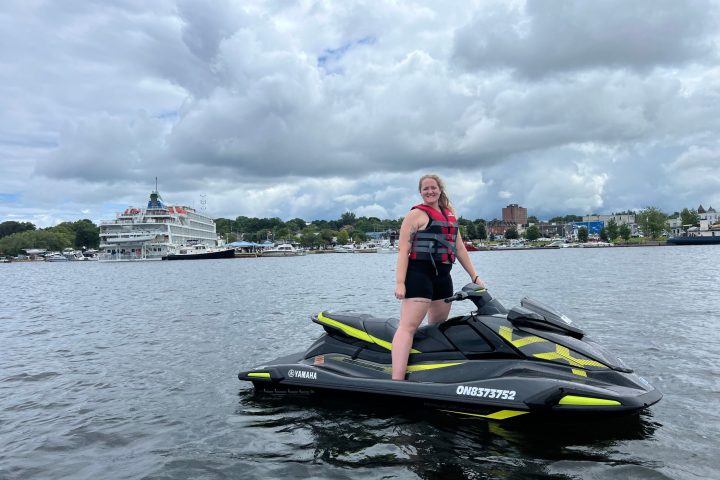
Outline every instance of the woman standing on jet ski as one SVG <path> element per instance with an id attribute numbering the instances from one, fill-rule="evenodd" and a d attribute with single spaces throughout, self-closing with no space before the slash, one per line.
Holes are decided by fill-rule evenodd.
<path id="1" fill-rule="evenodd" d="M 447 321 L 451 305 L 442 300 L 454 294 L 450 272 L 456 257 L 473 282 L 484 288 L 484 283 L 477 275 L 458 230 L 458 223 L 441 179 L 436 175 L 425 175 L 420 178 L 419 189 L 423 203 L 413 207 L 403 221 L 399 236 L 399 251 L 396 274 L 395 297 L 402 300 L 399 325 L 392 341 L 392 380 L 404 380 L 410 351 L 416 330 L 427 315 L 430 325 Z"/>

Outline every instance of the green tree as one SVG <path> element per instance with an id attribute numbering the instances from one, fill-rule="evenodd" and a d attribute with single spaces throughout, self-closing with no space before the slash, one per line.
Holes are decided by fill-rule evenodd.
<path id="1" fill-rule="evenodd" d="M 468 240 L 472 239 L 477 238 L 477 234 L 475 224 L 471 221 L 462 217 L 458 219 L 458 223 L 460 227 L 460 232 L 464 240 Z"/>
<path id="2" fill-rule="evenodd" d="M 347 244 L 349 239 L 349 235 L 347 230 L 343 229 L 344 230 L 339 231 L 337 235 L 337 242 L 338 244 L 343 245 Z"/>
<path id="3" fill-rule="evenodd" d="M 286 226 L 291 232 L 295 233 L 299 232 L 305 228 L 307 227 L 305 220 L 299 218 L 295 218 L 295 219 L 288 220 L 285 224 Z"/>
<path id="4" fill-rule="evenodd" d="M 700 219 L 696 210 L 694 209 L 690 210 L 684 207 L 680 214 L 681 222 L 683 226 L 691 226 L 699 224 Z"/>
<path id="5" fill-rule="evenodd" d="M 312 227 L 307 227 L 301 232 L 300 241 L 301 245 L 305 247 L 316 247 L 320 245 L 321 240 L 320 236 L 315 228 L 311 226 Z"/>
<path id="6" fill-rule="evenodd" d="M 0 223 L 0 238 L 25 231 L 34 230 L 36 229 L 35 225 L 29 222 L 7 221 Z"/>
<path id="7" fill-rule="evenodd" d="M 537 225 L 532 225 L 526 230 L 525 234 L 525 238 L 530 241 L 534 241 L 540 238 L 541 237 L 541 233 Z"/>
<path id="8" fill-rule="evenodd" d="M 507 239 L 518 239 L 519 235 L 517 230 L 515 227 L 511 227 L 507 229 L 506 229 L 504 234 L 504 238 Z"/>
<path id="9" fill-rule="evenodd" d="M 216 227 L 216 231 L 217 235 L 224 237 L 229 239 L 228 234 L 235 230 L 235 222 L 232 220 L 224 218 L 218 218 L 214 220 Z M 233 239 L 228 241 L 234 241 Z"/>
<path id="10" fill-rule="evenodd" d="M 343 225 L 354 225 L 356 221 L 356 216 L 353 212 L 349 211 L 345 211 L 341 216 L 340 221 L 341 221 Z"/>
<path id="11" fill-rule="evenodd" d="M 529 216 L 527 220 L 527 223 L 530 224 L 536 224 L 540 223 L 537 217 L 535 216 Z"/>
<path id="12" fill-rule="evenodd" d="M 74 246 L 76 249 L 89 248 L 95 249 L 99 248 L 100 237 L 99 236 L 99 227 L 89 220 L 87 218 L 79 221 L 75 222 L 74 227 L 75 234 L 74 239 Z"/>
<path id="13" fill-rule="evenodd" d="M 654 239 L 659 238 L 664 232 L 666 228 L 667 215 L 655 207 L 647 207 L 636 214 L 636 221 L 646 237 L 649 236 Z"/>
<path id="14" fill-rule="evenodd" d="M 74 238 L 75 232 L 75 225 L 73 222 L 69 222 L 65 221 L 67 222 L 62 222 L 55 226 L 45 229 L 51 231 L 58 233 L 66 234 Z"/>
<path id="15" fill-rule="evenodd" d="M 329 229 L 325 229 L 321 230 L 320 235 L 321 238 L 324 246 L 329 245 L 331 244 L 333 239 L 337 234 L 338 233 L 333 230 Z"/>
<path id="16" fill-rule="evenodd" d="M 475 221 L 474 224 L 475 224 L 476 232 L 476 236 L 475 238 L 479 239 L 484 240 L 488 238 L 487 229 L 485 221 Z"/>
<path id="17" fill-rule="evenodd" d="M 608 233 L 606 227 L 602 227 L 599 234 L 600 238 L 602 241 L 607 242 L 609 241 L 609 238 Z"/>
<path id="18" fill-rule="evenodd" d="M 589 235 L 587 228 L 584 227 L 580 227 L 578 231 L 578 239 L 581 243 L 585 243 L 588 241 Z"/>
<path id="19" fill-rule="evenodd" d="M 582 221 L 582 216 L 574 215 L 570 214 L 568 215 L 562 216 L 558 216 L 554 217 L 549 220 L 550 223 L 563 223 L 578 222 Z"/>
<path id="20" fill-rule="evenodd" d="M 277 239 L 280 240 L 290 240 L 291 236 L 291 233 L 287 226 L 281 226 L 276 229 L 273 236 Z"/>
<path id="21" fill-rule="evenodd" d="M 52 229 L 34 230 L 29 230 L 13 234 L 0 239 L 0 250 L 3 254 L 15 256 L 19 254 L 23 254 L 25 249 L 36 248 L 40 248 L 50 250 L 60 250 L 73 246 L 74 232 L 68 232 L 61 229 L 57 231 Z"/>
<path id="22" fill-rule="evenodd" d="M 361 231 L 356 230 L 352 232 L 352 238 L 354 242 L 363 242 L 367 240 L 367 237 L 365 233 Z"/>
<path id="23" fill-rule="evenodd" d="M 619 228 L 616 220 L 613 218 L 609 220 L 609 221 L 606 227 L 606 231 L 609 241 L 614 242 L 617 237 L 618 239 L 619 233 Z"/>
<path id="24" fill-rule="evenodd" d="M 626 242 L 630 239 L 631 234 L 631 230 L 629 226 L 626 224 L 620 225 L 618 235 Z"/>

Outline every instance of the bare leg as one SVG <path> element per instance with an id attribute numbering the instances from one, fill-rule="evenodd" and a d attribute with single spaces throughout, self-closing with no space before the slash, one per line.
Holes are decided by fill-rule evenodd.
<path id="1" fill-rule="evenodd" d="M 431 303 L 429 299 L 419 298 L 403 299 L 401 306 L 400 321 L 392 342 L 392 380 L 404 380 L 407 368 L 409 354 L 415 333 L 427 313 Z"/>
<path id="2" fill-rule="evenodd" d="M 451 304 L 443 302 L 445 300 L 436 300 L 431 302 L 428 312 L 428 323 L 432 325 L 438 324 L 444 322 L 448 318 L 451 308 Z"/>

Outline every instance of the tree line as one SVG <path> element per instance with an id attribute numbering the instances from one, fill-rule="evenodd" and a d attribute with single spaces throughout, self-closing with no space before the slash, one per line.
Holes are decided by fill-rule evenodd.
<path id="1" fill-rule="evenodd" d="M 309 222 L 299 218 L 292 219 L 284 222 L 279 218 L 255 218 L 240 216 L 234 220 L 223 218 L 215 219 L 217 233 L 229 242 L 241 240 L 253 242 L 272 241 L 298 241 L 304 246 L 311 247 L 331 244 L 335 238 L 338 244 L 345 244 L 349 242 L 362 242 L 368 240 L 368 232 L 385 232 L 389 237 L 399 231 L 403 219 L 381 219 L 377 217 L 356 216 L 353 212 L 344 212 L 338 220 L 316 220 Z M 487 228 L 485 219 L 468 220 L 461 217 L 458 221 L 463 237 L 469 239 L 487 239 Z"/>
<path id="2" fill-rule="evenodd" d="M 314 247 L 331 244 L 334 238 L 339 244 L 367 241 L 369 232 L 398 232 L 403 219 L 382 219 L 375 217 L 357 216 L 352 212 L 344 212 L 338 220 L 315 220 L 309 223 L 299 217 L 284 222 L 279 218 L 260 218 L 239 216 L 234 219 L 220 218 L 215 219 L 217 233 L 228 242 L 243 240 L 257 243 L 267 240 L 275 242 L 286 241 L 299 241 L 303 246 Z M 38 229 L 30 222 L 7 221 L 0 223 L 0 255 L 18 255 L 28 248 L 43 248 L 49 250 L 60 250 L 70 247 L 78 249 L 99 247 L 99 227 L 87 218 L 73 222 L 63 222 L 53 227 Z M 637 225 L 644 234 L 655 239 L 660 237 L 667 229 L 668 216 L 656 207 L 648 207 L 638 212 L 629 211 L 620 213 L 635 215 Z M 460 217 L 458 221 L 462 236 L 469 240 L 488 240 L 487 222 L 483 219 L 470 220 Z M 600 237 L 607 241 L 614 241 L 619 238 L 629 239 L 631 233 L 628 225 L 619 225 L 612 219 L 600 232 Z M 672 216 L 680 216 L 683 225 L 695 225 L 699 223 L 697 210 L 685 208 L 680 212 L 675 212 Z M 539 228 L 533 224 L 540 223 L 535 216 L 529 216 L 528 221 L 531 225 L 525 230 L 524 237 L 532 241 L 542 237 Z M 550 223 L 566 223 L 583 220 L 581 216 L 566 215 L 551 218 Z M 505 238 L 520 238 L 517 229 L 511 228 L 506 231 Z M 579 234 L 586 238 L 587 230 L 581 229 Z"/>
<path id="3" fill-rule="evenodd" d="M 41 229 L 37 229 L 35 225 L 29 222 L 8 221 L 0 223 L 0 255 L 8 255 L 15 256 L 19 254 L 23 254 L 25 249 L 36 248 L 54 251 L 60 251 L 66 248 L 82 249 L 99 248 L 99 228 L 91 220 L 83 219 L 73 222 L 64 222 L 52 227 Z"/>

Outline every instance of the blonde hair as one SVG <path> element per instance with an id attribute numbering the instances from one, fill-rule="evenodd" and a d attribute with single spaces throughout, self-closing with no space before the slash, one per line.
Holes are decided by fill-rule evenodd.
<path id="1" fill-rule="evenodd" d="M 422 182 L 426 179 L 431 179 L 435 180 L 441 192 L 438 202 L 439 206 L 445 209 L 450 210 L 454 215 L 455 211 L 451 203 L 447 194 L 445 185 L 442 179 L 438 175 L 432 174 L 427 174 L 420 177 L 418 185 L 418 191 L 422 191 Z"/>

